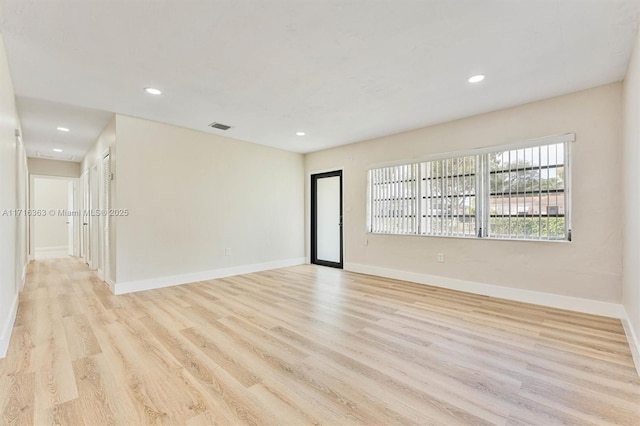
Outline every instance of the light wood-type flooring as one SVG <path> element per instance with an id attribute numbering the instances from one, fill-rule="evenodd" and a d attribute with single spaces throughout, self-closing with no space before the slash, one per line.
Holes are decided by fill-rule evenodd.
<path id="1" fill-rule="evenodd" d="M 36 261 L 30 267 L 7 357 L 0 361 L 0 424 L 127 425 L 158 424 L 215 425 L 253 424 L 258 425 L 418 425 L 509 424 L 640 425 L 640 383 L 621 324 L 618 320 L 529 305 L 403 282 L 306 265 L 115 297 L 78 259 Z"/>

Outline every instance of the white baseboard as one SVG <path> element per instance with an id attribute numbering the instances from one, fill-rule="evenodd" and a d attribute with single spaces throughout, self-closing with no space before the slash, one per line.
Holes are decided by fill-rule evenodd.
<path id="1" fill-rule="evenodd" d="M 113 293 L 117 295 L 172 286 L 185 284 L 251 273 L 292 266 L 301 265 L 305 263 L 305 258 L 295 258 L 269 262 L 256 264 L 244 265 L 227 268 L 192 273 L 141 280 L 119 283 L 108 283 Z"/>
<path id="2" fill-rule="evenodd" d="M 640 376 L 640 341 L 633 327 L 627 312 L 623 306 L 622 310 L 623 316 L 621 319 L 630 348 L 635 366 L 639 376 Z"/>
<path id="3" fill-rule="evenodd" d="M 108 286 L 110 291 L 115 294 L 116 289 L 116 285 L 115 282 L 109 279 L 106 279 L 105 281 Z"/>
<path id="4" fill-rule="evenodd" d="M 622 305 L 613 303 L 541 292 L 520 289 L 431 275 L 352 263 L 344 263 L 344 270 L 395 279 L 477 294 L 521 302 L 568 310 L 615 318 L 622 318 Z"/>
<path id="5" fill-rule="evenodd" d="M 18 303 L 19 299 L 17 293 L 13 301 L 7 317 L 3 319 L 2 326 L 0 330 L 0 359 L 5 357 L 8 349 L 11 336 L 17 313 Z"/>
<path id="6" fill-rule="evenodd" d="M 35 248 L 35 254 L 34 258 L 37 260 L 59 258 L 69 257 L 68 250 L 68 246 L 53 246 L 51 247 L 45 247 Z"/>

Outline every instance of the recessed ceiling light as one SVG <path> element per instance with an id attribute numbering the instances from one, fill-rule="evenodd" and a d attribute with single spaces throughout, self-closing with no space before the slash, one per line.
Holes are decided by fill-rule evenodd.
<path id="1" fill-rule="evenodd" d="M 55 152 L 56 152 L 60 153 L 64 151 L 61 149 L 56 148 L 52 150 Z"/>
<path id="2" fill-rule="evenodd" d="M 467 80 L 471 83 L 477 83 L 482 81 L 486 78 L 485 77 L 484 75 L 475 75 L 471 77 Z"/>
<path id="3" fill-rule="evenodd" d="M 57 127 L 57 130 L 64 132 L 69 132 L 70 130 L 69 128 L 63 127 Z"/>
<path id="4" fill-rule="evenodd" d="M 300 136 L 305 136 L 306 133 L 301 131 L 299 131 L 295 133 L 297 134 L 295 135 Z"/>
<path id="5" fill-rule="evenodd" d="M 158 89 L 153 88 L 149 87 L 147 87 L 143 90 L 149 94 L 155 95 L 159 95 L 163 93 Z"/>

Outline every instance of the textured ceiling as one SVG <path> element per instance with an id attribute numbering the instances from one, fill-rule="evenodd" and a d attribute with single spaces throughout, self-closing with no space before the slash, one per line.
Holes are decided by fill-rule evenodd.
<path id="1" fill-rule="evenodd" d="M 446 121 L 622 80 L 638 26 L 639 0 L 435 0 L 347 1 L 300 0 L 144 1 L 0 0 L 0 30 L 4 38 L 17 96 L 27 148 L 44 150 L 66 143 L 55 130 L 62 104 L 68 105 L 67 128 L 82 129 L 82 138 L 69 144 L 79 153 L 90 146 L 113 112 L 159 121 L 298 152 L 309 152 Z M 234 126 L 226 132 L 207 128 L 213 120 Z M 483 73 L 488 78 L 477 86 L 467 83 L 468 76 Z M 147 85 L 163 90 L 162 96 L 153 97 L 142 92 Z M 305 137 L 295 136 L 296 131 L 306 131 Z"/>

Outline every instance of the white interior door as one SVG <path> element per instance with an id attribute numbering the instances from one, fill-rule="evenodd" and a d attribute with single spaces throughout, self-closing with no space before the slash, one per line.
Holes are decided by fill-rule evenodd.
<path id="1" fill-rule="evenodd" d="M 101 251 L 102 254 L 101 263 L 103 274 L 103 280 L 109 279 L 110 261 L 109 255 L 110 251 L 110 240 L 109 236 L 110 232 L 110 217 L 108 214 L 100 216 L 102 223 L 101 242 L 102 240 Z M 111 181 L 111 155 L 107 152 L 104 156 L 102 162 L 102 180 L 101 187 L 102 191 L 101 198 L 101 209 L 108 212 L 111 207 L 110 203 Z"/>
<path id="2" fill-rule="evenodd" d="M 74 230 L 75 223 L 76 217 L 73 216 L 75 196 L 74 189 L 74 182 L 69 180 L 68 185 L 68 196 L 67 200 L 68 206 L 67 205 L 68 210 L 71 214 L 68 215 L 66 225 L 67 223 L 68 247 L 68 252 L 69 256 L 74 256 L 75 247 Z"/>
<path id="3" fill-rule="evenodd" d="M 81 230 L 82 236 L 82 255 L 85 261 L 85 263 L 89 264 L 90 253 L 89 244 L 89 217 L 87 213 L 89 209 L 89 172 L 86 170 L 83 176 L 82 187 L 82 213 L 80 218 L 82 222 Z"/>
<path id="4" fill-rule="evenodd" d="M 99 210 L 99 177 L 97 164 L 95 164 L 90 168 L 89 175 L 89 206 L 90 211 L 88 216 L 89 238 L 89 267 L 93 270 L 99 269 L 99 217 L 96 212 Z"/>
<path id="5" fill-rule="evenodd" d="M 69 255 L 68 217 L 66 211 L 68 207 L 69 187 L 70 179 L 51 176 L 32 176 L 31 194 L 32 198 L 32 208 L 37 211 L 45 211 L 45 215 L 35 215 L 31 217 L 31 235 L 34 259 L 44 259 L 63 258 Z"/>
<path id="6" fill-rule="evenodd" d="M 342 207 L 342 171 L 335 171 L 312 176 L 312 263 L 328 266 L 342 268 L 343 260 Z"/>

